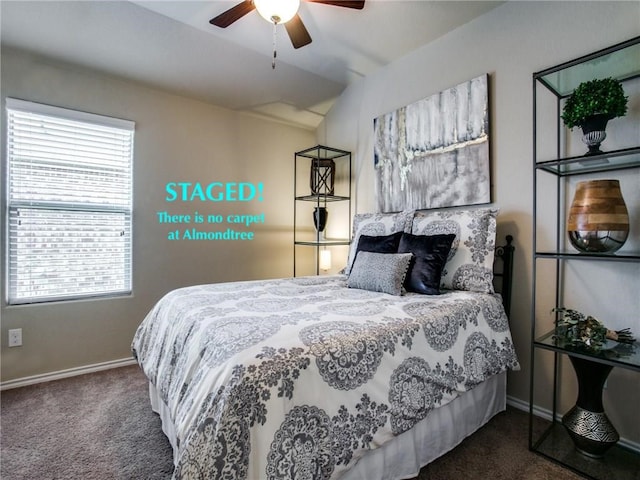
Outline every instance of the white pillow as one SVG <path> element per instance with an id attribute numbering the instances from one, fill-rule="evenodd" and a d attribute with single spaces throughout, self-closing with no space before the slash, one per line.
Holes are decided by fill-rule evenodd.
<path id="1" fill-rule="evenodd" d="M 354 261 L 360 236 L 363 234 L 371 236 L 381 236 L 388 235 L 399 232 L 411 233 L 411 223 L 415 212 L 413 209 L 395 213 L 366 213 L 354 215 L 353 224 L 353 230 L 348 260 L 344 273 L 349 275 Z"/>
<path id="2" fill-rule="evenodd" d="M 461 290 L 493 293 L 493 270 L 496 230 L 496 219 L 499 209 L 495 208 L 476 208 L 478 209 L 435 211 L 417 211 L 413 219 L 411 234 L 417 235 L 452 234 L 456 235 L 443 270 L 441 280 L 441 288 L 453 290 Z"/>

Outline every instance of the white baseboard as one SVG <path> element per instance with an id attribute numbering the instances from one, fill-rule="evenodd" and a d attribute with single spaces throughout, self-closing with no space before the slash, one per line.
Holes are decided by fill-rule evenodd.
<path id="1" fill-rule="evenodd" d="M 61 379 L 91 373 L 121 367 L 128 366 L 136 364 L 136 360 L 132 357 L 89 365 L 42 374 L 10 380 L 0 383 L 0 391 Z"/>
<path id="2" fill-rule="evenodd" d="M 507 405 L 522 411 L 529 413 L 529 403 L 517 398 L 507 395 Z M 533 406 L 533 414 L 546 420 L 551 421 L 552 417 L 552 411 L 535 405 Z M 618 443 L 619 445 L 634 451 L 640 454 L 640 443 L 635 442 L 622 438 L 621 437 Z M 561 416 L 558 412 L 556 415 L 556 421 L 561 422 Z"/>

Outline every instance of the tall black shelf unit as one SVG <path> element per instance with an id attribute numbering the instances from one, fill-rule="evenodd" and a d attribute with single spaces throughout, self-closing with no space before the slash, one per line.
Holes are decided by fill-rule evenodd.
<path id="1" fill-rule="evenodd" d="M 614 254 L 593 254 L 579 253 L 567 246 L 564 222 L 568 207 L 566 199 L 567 183 L 571 178 L 606 172 L 608 176 L 626 170 L 635 170 L 634 176 L 640 167 L 640 144 L 588 157 L 566 155 L 568 139 L 560 117 L 563 103 L 581 82 L 596 78 L 613 77 L 625 83 L 640 78 L 640 36 L 625 42 L 533 74 L 533 268 L 531 326 L 531 355 L 529 445 L 530 449 L 588 478 L 596 480 L 640 480 L 640 453 L 616 444 L 600 459 L 590 458 L 577 451 L 571 438 L 558 418 L 563 412 L 559 412 L 559 397 L 562 383 L 561 358 L 568 356 L 588 361 L 592 365 L 605 365 L 640 372 L 640 345 L 636 344 L 625 349 L 623 354 L 617 355 L 615 350 L 596 354 L 565 346 L 554 335 L 554 325 L 546 319 L 538 318 L 538 302 L 542 303 L 538 286 L 547 282 L 555 287 L 555 307 L 563 307 L 563 271 L 569 262 L 640 262 L 640 252 L 621 251 Z M 551 393 L 551 423 L 541 431 L 534 420 L 535 376 L 537 358 L 543 355 L 553 355 L 553 388 L 538 388 Z M 539 223 L 543 218 L 555 223 L 555 247 L 539 246 Z M 555 184 L 555 211 L 550 211 L 545 198 L 541 199 L 539 190 L 542 180 Z M 541 134 L 543 119 L 550 118 L 549 105 L 555 105 L 555 123 Z M 632 141 L 640 143 L 640 138 Z"/>
<path id="2" fill-rule="evenodd" d="M 298 276 L 297 247 L 311 247 L 315 249 L 315 275 L 320 274 L 320 250 L 328 248 L 349 245 L 351 241 L 349 237 L 351 216 L 351 179 L 352 173 L 351 152 L 322 145 L 312 147 L 296 152 L 294 158 L 294 246 L 293 275 Z M 316 207 L 326 207 L 334 203 L 346 204 L 347 211 L 344 217 L 344 224 L 345 238 L 326 238 L 317 230 L 305 232 L 301 226 L 300 217 L 301 211 L 305 210 L 304 205 L 312 204 Z M 334 190 L 329 190 L 324 182 L 326 178 L 320 180 L 320 184 L 315 192 L 312 187 L 311 172 L 314 167 L 318 167 L 322 170 L 327 161 L 331 161 L 335 166 L 335 176 L 332 185 Z M 329 221 L 336 221 L 332 217 L 330 213 Z M 306 222 L 302 222 L 303 225 L 308 224 L 308 217 Z"/>

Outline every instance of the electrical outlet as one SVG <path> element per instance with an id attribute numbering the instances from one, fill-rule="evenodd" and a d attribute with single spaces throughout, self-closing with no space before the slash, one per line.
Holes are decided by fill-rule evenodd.
<path id="1" fill-rule="evenodd" d="M 22 330 L 23 329 L 20 328 L 16 329 L 10 329 L 8 332 L 9 339 L 8 345 L 9 347 L 13 347 L 22 346 Z"/>

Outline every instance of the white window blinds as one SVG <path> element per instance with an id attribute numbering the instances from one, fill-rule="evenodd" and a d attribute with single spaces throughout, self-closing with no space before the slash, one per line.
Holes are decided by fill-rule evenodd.
<path id="1" fill-rule="evenodd" d="M 9 236 L 8 303 L 28 303 L 127 293 L 131 292 L 131 247 L 133 122 L 7 98 L 7 132 Z"/>

